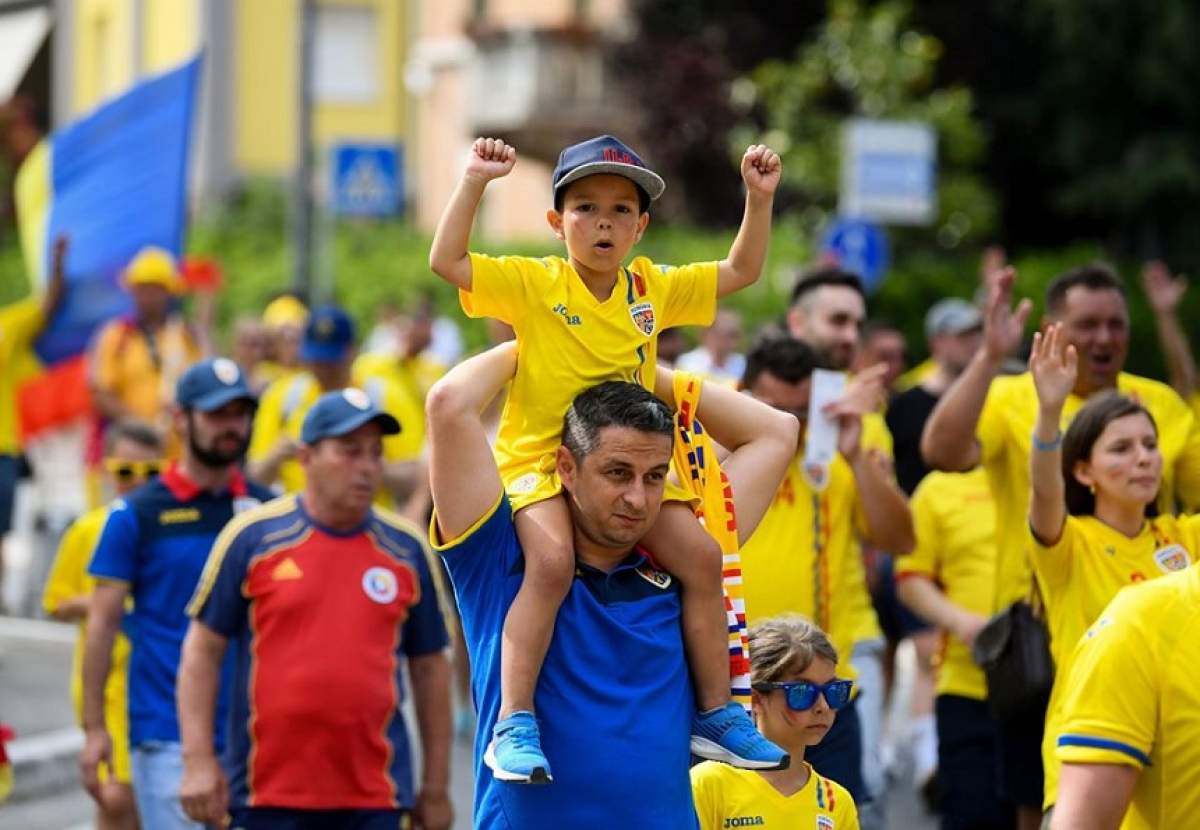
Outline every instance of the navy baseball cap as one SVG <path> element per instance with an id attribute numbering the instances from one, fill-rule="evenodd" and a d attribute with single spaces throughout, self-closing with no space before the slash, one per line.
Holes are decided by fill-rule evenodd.
<path id="1" fill-rule="evenodd" d="M 335 306 L 325 306 L 314 309 L 309 315 L 300 351 L 300 360 L 308 362 L 337 362 L 344 358 L 355 339 L 355 331 L 353 321 L 343 309 Z"/>
<path id="2" fill-rule="evenodd" d="M 179 406 L 208 412 L 215 411 L 231 401 L 242 399 L 257 405 L 257 397 L 249 387 L 244 373 L 233 360 L 225 358 L 211 358 L 193 364 L 181 376 L 176 385 L 176 401 Z"/>
<path id="3" fill-rule="evenodd" d="M 392 435 L 401 432 L 401 426 L 396 418 L 376 406 L 367 394 L 361 389 L 351 387 L 326 393 L 319 398 L 306 415 L 301 428 L 301 441 L 310 446 L 323 439 L 347 435 L 367 423 L 374 422 L 379 424 L 384 435 Z"/>
<path id="4" fill-rule="evenodd" d="M 571 183 L 587 176 L 602 174 L 618 175 L 629 179 L 645 191 L 651 200 L 657 200 L 665 190 L 665 182 L 659 175 L 649 169 L 643 160 L 631 149 L 621 141 L 610 135 L 603 135 L 565 148 L 560 154 L 552 179 L 554 196 L 556 201 L 562 188 Z"/>

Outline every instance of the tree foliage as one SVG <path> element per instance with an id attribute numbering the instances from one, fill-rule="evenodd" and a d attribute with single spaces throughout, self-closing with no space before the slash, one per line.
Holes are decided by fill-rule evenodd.
<path id="1" fill-rule="evenodd" d="M 909 3 L 897 0 L 866 6 L 857 0 L 830 0 L 828 16 L 799 47 L 793 59 L 767 61 L 737 83 L 734 93 L 746 112 L 759 108 L 764 115 L 768 131 L 765 138 L 784 155 L 785 183 L 800 198 L 807 224 L 813 228 L 825 222 L 836 207 L 840 172 L 840 146 L 843 124 L 852 117 L 924 121 L 934 128 L 938 141 L 938 217 L 933 236 L 919 232 L 902 235 L 908 245 L 937 241 L 942 249 L 989 242 L 996 220 L 996 202 L 977 170 L 986 150 L 985 134 L 974 116 L 972 93 L 962 85 L 936 86 L 934 73 L 942 51 L 941 42 L 911 25 Z M 735 145 L 745 144 L 750 132 L 744 128 L 734 132 Z"/>

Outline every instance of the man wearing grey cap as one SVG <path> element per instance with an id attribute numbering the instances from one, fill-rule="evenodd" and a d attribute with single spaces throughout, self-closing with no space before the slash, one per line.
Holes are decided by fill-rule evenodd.
<path id="1" fill-rule="evenodd" d="M 979 347 L 982 335 L 982 318 L 978 308 L 966 300 L 958 298 L 946 298 L 934 304 L 925 315 L 925 331 L 933 369 L 920 383 L 897 396 L 888 407 L 886 421 L 893 438 L 895 467 L 898 484 L 910 496 L 920 481 L 929 471 L 920 454 L 920 441 L 923 428 L 939 397 L 964 370 Z"/>
<path id="2" fill-rule="evenodd" d="M 188 610 L 193 619 L 183 648 L 178 701 L 185 765 L 180 800 L 191 819 L 217 825 L 229 815 L 232 826 L 249 830 L 380 830 L 414 825 L 425 830 L 446 830 L 453 820 L 448 795 L 450 720 L 448 638 L 437 572 L 419 530 L 372 503 L 383 478 L 383 437 L 400 433 L 401 425 L 358 388 L 347 388 L 322 394 L 304 417 L 297 456 L 307 481 L 301 493 L 284 496 L 236 519 L 217 538 Z M 213 752 L 212 715 L 217 694 L 219 667 L 228 650 L 235 661 L 224 765 Z M 401 707 L 407 662 L 422 744 L 422 776 L 415 788 L 408 733 Z"/>

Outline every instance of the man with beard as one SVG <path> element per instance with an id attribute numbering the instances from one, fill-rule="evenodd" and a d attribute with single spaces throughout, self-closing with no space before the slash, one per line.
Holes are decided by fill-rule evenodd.
<path id="1" fill-rule="evenodd" d="M 105 725 L 104 692 L 115 634 L 123 627 L 131 642 L 128 690 L 132 783 L 142 826 L 159 830 L 200 827 L 186 818 L 178 801 L 182 762 L 175 702 L 175 678 L 188 621 L 185 611 L 215 538 L 234 514 L 272 497 L 268 490 L 246 482 L 238 466 L 248 442 L 256 401 L 243 373 L 233 361 L 219 357 L 197 363 L 184 372 L 176 386 L 174 426 L 183 439 L 182 456 L 158 477 L 114 504 L 88 570 L 97 581 L 89 615 L 83 667 L 83 724 L 86 741 L 80 757 L 81 773 L 88 792 L 99 798 L 98 764 L 112 762 L 112 742 Z M 133 598 L 134 609 L 125 615 L 126 598 Z M 219 706 L 217 723 L 224 723 L 224 705 Z M 218 745 L 223 741 L 224 729 L 215 732 Z"/>

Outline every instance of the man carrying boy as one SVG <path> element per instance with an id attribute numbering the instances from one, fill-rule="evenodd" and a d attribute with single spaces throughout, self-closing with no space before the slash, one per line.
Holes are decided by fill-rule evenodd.
<path id="1" fill-rule="evenodd" d="M 631 383 L 605 382 L 578 394 L 565 417 L 556 457 L 571 510 L 573 574 L 536 692 L 542 740 L 556 762 L 555 785 L 548 787 L 506 787 L 483 760 L 500 710 L 500 630 L 523 580 L 526 561 L 479 412 L 515 371 L 515 346 L 505 343 L 459 364 L 434 386 L 427 403 L 432 491 L 436 510 L 430 533 L 453 578 L 471 657 L 473 692 L 480 724 L 475 746 L 476 787 L 473 826 L 482 830 L 554 827 L 655 828 L 659 830 L 692 830 L 697 827 L 688 778 L 690 725 L 695 709 L 684 652 L 679 585 L 637 546 L 661 507 L 676 426 L 669 407 L 644 388 Z M 740 539 L 749 537 L 770 500 L 796 445 L 797 421 L 718 384 L 704 387 L 695 413 L 712 437 L 732 452 L 721 464 L 734 496 Z M 673 380 L 665 370 L 660 374 L 659 394 L 670 398 Z"/>
<path id="2" fill-rule="evenodd" d="M 611 136 L 601 136 L 564 149 L 553 177 L 554 206 L 546 215 L 552 230 L 566 245 L 568 258 L 488 257 L 468 252 L 471 225 L 487 183 L 512 171 L 516 150 L 497 139 L 477 139 L 463 177 L 441 219 L 430 253 L 430 268 L 458 288 L 464 308 L 471 317 L 497 317 L 515 328 L 520 359 L 501 421 L 496 450 L 500 475 L 509 496 L 524 555 L 524 577 L 503 625 L 500 716 L 486 758 L 498 780 L 543 783 L 552 778 L 533 714 L 534 691 L 560 606 L 575 575 L 570 514 L 554 464 L 563 416 L 576 394 L 605 380 L 624 380 L 647 386 L 653 384 L 657 331 L 671 326 L 711 324 L 718 298 L 753 283 L 761 272 L 770 232 L 773 197 L 782 171 L 777 154 L 762 145 L 750 146 L 740 164 L 748 195 L 743 222 L 726 260 L 672 268 L 659 267 L 641 256 L 623 265 L 649 223 L 649 204 L 666 186 L 630 148 Z M 744 710 L 730 702 L 727 624 L 721 585 L 721 552 L 696 519 L 681 488 L 668 487 L 666 507 L 642 540 L 652 558 L 682 584 L 684 641 L 696 687 L 698 715 L 692 729 L 693 753 L 753 768 L 776 768 L 786 764 L 786 754 L 757 734 Z"/>

